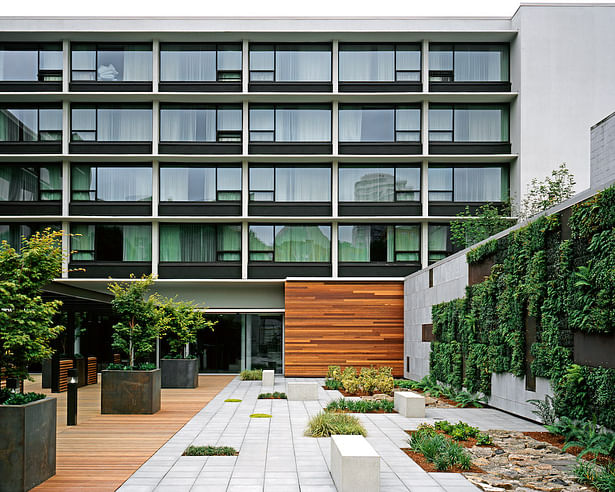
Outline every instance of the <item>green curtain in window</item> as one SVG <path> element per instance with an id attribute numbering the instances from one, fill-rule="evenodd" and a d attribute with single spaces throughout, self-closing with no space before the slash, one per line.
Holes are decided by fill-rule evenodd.
<path id="1" fill-rule="evenodd" d="M 395 241 L 396 261 L 420 261 L 419 255 L 420 245 L 420 226 L 416 225 L 399 225 L 395 227 Z"/>
<path id="2" fill-rule="evenodd" d="M 328 262 L 330 259 L 330 228 L 323 226 L 276 226 L 275 249 L 275 262 Z"/>
<path id="3" fill-rule="evenodd" d="M 151 237 L 151 227 L 147 225 L 122 225 L 123 233 L 123 261 L 151 261 L 151 252 L 152 248 Z"/>
<path id="4" fill-rule="evenodd" d="M 395 262 L 395 226 L 386 226 L 386 234 L 387 256 L 387 262 Z"/>
<path id="5" fill-rule="evenodd" d="M 72 255 L 72 259 L 76 261 L 89 261 L 94 260 L 95 229 L 95 225 L 81 224 L 76 223 L 71 225 L 71 249 L 75 251 Z"/>
<path id="6" fill-rule="evenodd" d="M 428 241 L 429 251 L 445 251 L 447 247 L 447 225 L 434 225 L 429 227 L 429 236 Z"/>
<path id="7" fill-rule="evenodd" d="M 340 225 L 338 229 L 339 239 L 339 262 L 370 262 L 370 225 L 358 225 L 352 226 Z"/>
<path id="8" fill-rule="evenodd" d="M 61 200 L 62 181 L 61 174 L 61 170 L 60 166 L 49 166 L 40 169 L 40 190 L 41 200 Z"/>
<path id="9" fill-rule="evenodd" d="M 163 224 L 161 228 L 161 261 L 192 262 L 216 262 L 216 226 L 208 224 Z"/>
<path id="10" fill-rule="evenodd" d="M 218 225 L 217 242 L 217 249 L 219 253 L 218 259 L 222 261 L 240 261 L 241 259 L 240 255 L 241 247 L 241 227 L 238 223 L 231 225 Z"/>
<path id="11" fill-rule="evenodd" d="M 86 200 L 95 199 L 90 197 L 90 190 L 95 188 L 95 183 L 92 182 L 95 180 L 95 166 L 85 165 L 80 165 L 76 166 L 73 166 L 71 176 L 72 200 Z"/>
<path id="12" fill-rule="evenodd" d="M 165 262 L 177 262 L 181 261 L 180 244 L 180 224 L 160 224 L 160 261 Z"/>

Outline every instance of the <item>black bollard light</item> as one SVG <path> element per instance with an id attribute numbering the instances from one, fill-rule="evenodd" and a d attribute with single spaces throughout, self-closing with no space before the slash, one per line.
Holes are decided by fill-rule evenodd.
<path id="1" fill-rule="evenodd" d="M 67 426 L 77 425 L 77 401 L 78 379 L 78 369 L 69 369 L 68 372 L 67 407 Z"/>

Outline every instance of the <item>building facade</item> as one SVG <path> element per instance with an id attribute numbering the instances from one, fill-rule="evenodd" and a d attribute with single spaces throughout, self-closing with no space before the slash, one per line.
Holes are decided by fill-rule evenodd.
<path id="1" fill-rule="evenodd" d="M 257 18 L 0 18 L 0 238 L 16 244 L 21 236 L 50 224 L 70 233 L 62 247 L 71 254 L 62 277 L 49 287 L 49 294 L 66 300 L 71 333 L 89 327 L 73 349 L 109 358 L 107 285 L 110 280 L 155 273 L 158 293 L 196 301 L 218 320 L 218 327 L 190 349 L 200 357 L 202 371 L 236 371 L 243 368 L 268 367 L 290 375 L 321 375 L 328 364 L 356 365 L 389 364 L 403 374 L 403 277 L 453 253 L 448 226 L 456 213 L 488 203 L 502 204 L 518 200 L 530 179 L 544 176 L 565 160 L 581 188 L 589 185 L 589 126 L 615 107 L 614 6 L 522 6 L 512 18 L 276 19 Z"/>

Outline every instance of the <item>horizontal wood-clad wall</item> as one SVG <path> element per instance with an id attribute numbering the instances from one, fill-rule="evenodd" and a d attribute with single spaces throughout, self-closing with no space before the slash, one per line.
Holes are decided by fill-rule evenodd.
<path id="1" fill-rule="evenodd" d="M 403 376 L 403 282 L 348 282 L 286 281 L 285 289 L 285 376 L 326 376 L 328 365 L 353 366 L 358 368 L 365 366 L 392 366 L 395 376 Z"/>

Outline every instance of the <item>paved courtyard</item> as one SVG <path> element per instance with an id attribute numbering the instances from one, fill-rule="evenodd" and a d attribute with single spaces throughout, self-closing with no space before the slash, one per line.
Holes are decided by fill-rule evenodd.
<path id="1" fill-rule="evenodd" d="M 313 438 L 303 436 L 309 418 L 320 411 L 331 400 L 343 396 L 337 391 L 329 391 L 319 388 L 319 401 L 291 402 L 284 400 L 257 400 L 258 394 L 272 389 L 263 389 L 260 381 L 241 381 L 236 377 L 206 406 L 196 415 L 127 480 L 119 490 L 125 492 L 167 491 L 240 492 L 264 491 L 269 492 L 323 492 L 336 490 L 330 472 L 330 438 Z M 426 473 L 398 448 L 408 447 L 406 430 L 416 429 L 420 423 L 444 419 L 454 422 L 462 420 L 483 430 L 500 429 L 525 431 L 542 430 L 540 426 L 493 409 L 458 409 L 428 408 L 424 419 L 406 418 L 398 414 L 357 414 L 367 429 L 367 439 L 382 458 L 380 479 L 382 491 L 441 492 L 469 492 L 478 489 L 460 474 L 448 473 Z M 240 452 L 238 457 L 186 457 L 181 455 L 189 445 L 232 446 Z M 275 391 L 286 391 L 286 382 L 294 380 L 276 376 Z M 252 413 L 267 413 L 272 415 L 272 419 L 250 418 Z M 241 403 L 223 402 L 229 398 L 242 399 Z M 312 379 L 321 385 L 325 379 Z"/>

